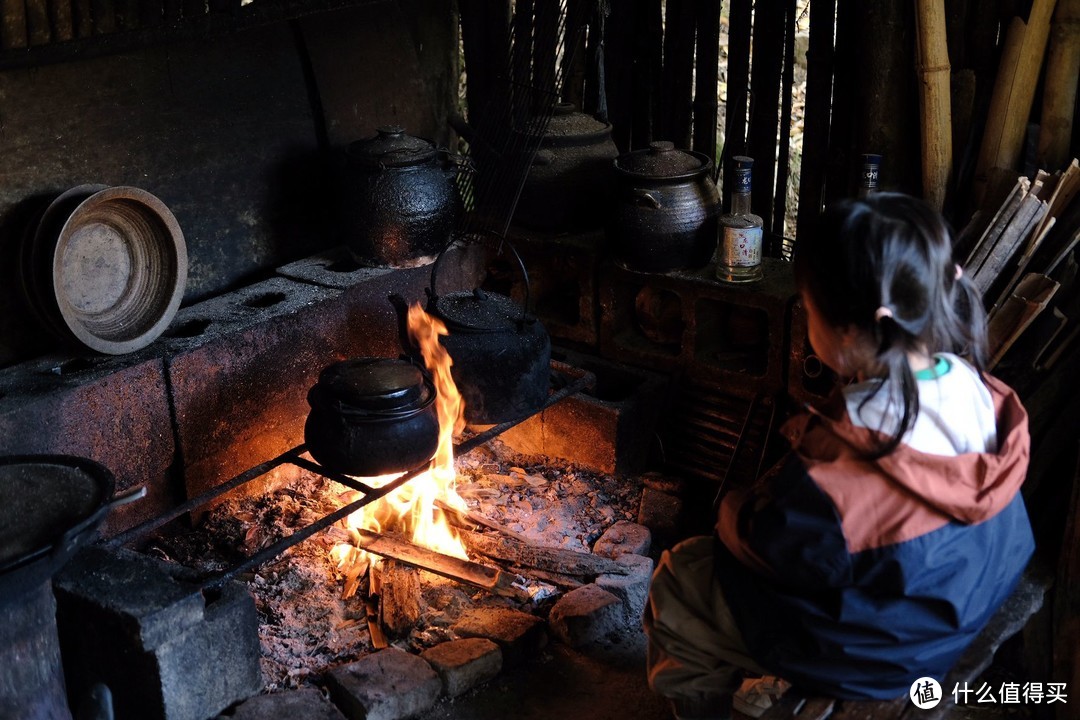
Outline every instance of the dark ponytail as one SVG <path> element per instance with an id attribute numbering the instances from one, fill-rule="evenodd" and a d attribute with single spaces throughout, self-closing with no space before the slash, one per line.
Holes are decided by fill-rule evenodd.
<path id="1" fill-rule="evenodd" d="M 965 356 L 981 371 L 986 361 L 986 319 L 977 290 L 967 277 L 958 273 L 952 254 L 951 231 L 941 216 L 920 199 L 896 193 L 878 193 L 860 201 L 847 200 L 828 207 L 809 236 L 800 236 L 795 249 L 795 277 L 800 289 L 809 294 L 825 321 L 837 328 L 853 327 L 876 343 L 876 357 L 882 376 L 866 401 L 883 392 L 889 404 L 895 403 L 900 421 L 874 453 L 877 458 L 894 450 L 914 424 L 919 409 L 917 383 L 908 360 L 909 351 L 950 352 Z"/>

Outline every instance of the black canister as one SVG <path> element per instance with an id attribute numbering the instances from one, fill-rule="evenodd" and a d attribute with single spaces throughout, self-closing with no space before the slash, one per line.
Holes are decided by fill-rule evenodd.
<path id="1" fill-rule="evenodd" d="M 346 150 L 340 181 L 339 215 L 341 239 L 356 261 L 364 266 L 399 267 L 426 264 L 448 244 L 461 207 L 455 180 L 460 164 L 428 140 L 408 135 L 401 126 L 379 127 L 376 136 L 351 143 Z"/>
<path id="2" fill-rule="evenodd" d="M 368 477 L 413 470 L 433 456 L 438 446 L 439 424 L 435 400 L 436 392 L 433 382 L 419 367 L 407 361 L 383 358 L 357 358 L 336 363 L 325 368 L 307 395 L 311 409 L 305 425 L 305 441 L 312 458 L 331 471 Z"/>
<path id="3" fill-rule="evenodd" d="M 648 272 L 664 272 L 681 269 L 696 269 L 707 265 L 716 248 L 720 197 L 711 175 L 713 164 L 703 153 L 676 149 L 670 141 L 656 141 L 649 148 L 620 155 L 614 162 L 617 177 L 614 204 L 607 232 L 610 253 L 618 263 L 630 269 Z"/>

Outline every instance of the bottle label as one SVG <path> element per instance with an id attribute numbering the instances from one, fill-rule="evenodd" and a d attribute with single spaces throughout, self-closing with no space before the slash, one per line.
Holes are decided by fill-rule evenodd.
<path id="1" fill-rule="evenodd" d="M 734 188 L 733 192 L 738 193 L 750 193 L 752 187 L 751 172 L 751 168 L 747 167 L 737 167 L 734 172 Z"/>
<path id="2" fill-rule="evenodd" d="M 876 155 L 864 154 L 861 177 L 861 188 L 869 190 L 876 190 L 878 186 L 881 155 Z"/>
<path id="3" fill-rule="evenodd" d="M 761 227 L 743 228 L 723 227 L 717 262 L 728 267 L 751 267 L 759 265 L 761 261 L 763 232 Z"/>

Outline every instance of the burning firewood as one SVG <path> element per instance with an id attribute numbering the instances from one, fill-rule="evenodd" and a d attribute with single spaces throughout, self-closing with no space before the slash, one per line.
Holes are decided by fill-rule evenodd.
<path id="1" fill-rule="evenodd" d="M 378 596 L 378 612 L 379 624 L 389 635 L 397 637 L 405 636 L 418 622 L 421 616 L 420 593 L 420 574 L 417 568 L 389 559 L 384 559 L 371 574 L 371 593 Z"/>
<path id="2" fill-rule="evenodd" d="M 368 552 L 398 561 L 496 594 L 526 600 L 530 596 L 524 588 L 525 579 L 487 566 L 438 553 L 412 544 L 407 541 L 361 529 L 356 529 L 360 548 Z"/>
<path id="3" fill-rule="evenodd" d="M 463 531 L 461 537 L 471 553 L 478 553 L 510 564 L 542 570 L 558 574 L 580 577 L 590 577 L 602 574 L 629 574 L 628 569 L 616 562 L 605 557 L 558 548 L 544 547 L 479 533 Z"/>

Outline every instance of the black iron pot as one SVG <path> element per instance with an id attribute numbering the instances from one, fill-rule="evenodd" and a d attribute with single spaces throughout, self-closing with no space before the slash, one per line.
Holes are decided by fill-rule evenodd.
<path id="1" fill-rule="evenodd" d="M 414 469 L 433 456 L 438 446 L 439 424 L 435 403 L 436 391 L 431 379 L 417 366 L 407 361 L 384 358 L 358 358 L 332 364 L 322 371 L 317 382 L 307 394 L 311 408 L 305 426 L 305 441 L 312 457 L 327 469 L 339 473 L 369 477 Z"/>
<path id="2" fill-rule="evenodd" d="M 115 482 L 113 474 L 101 464 L 86 458 L 62 455 L 29 455 L 0 458 L 0 598 L 1 603 L 50 579 L 76 551 L 96 538 L 99 527 L 112 507 L 142 496 L 131 493 L 116 499 L 112 498 Z"/>
<path id="3" fill-rule="evenodd" d="M 617 262 L 627 268 L 648 272 L 665 272 L 681 269 L 697 269 L 708 264 L 717 247 L 720 197 L 711 175 L 712 161 L 702 153 L 677 150 L 670 141 L 652 142 L 649 148 L 620 155 L 613 163 L 617 174 L 616 195 L 607 232 L 610 253 Z"/>
<path id="4" fill-rule="evenodd" d="M 347 148 L 341 174 L 339 207 L 342 241 L 357 262 L 366 266 L 399 267 L 427 263 L 450 242 L 451 232 L 462 208 L 455 181 L 461 164 L 427 140 L 407 135 L 402 127 L 392 126 L 379 128 L 375 137 L 353 142 Z"/>
<path id="5" fill-rule="evenodd" d="M 0 641 L 0 717 L 45 720 L 71 720 L 61 662 L 55 603 L 50 581 L 77 551 L 97 538 L 98 529 L 111 508 L 146 495 L 143 486 L 113 499 L 114 476 L 108 469 L 93 460 L 65 455 L 29 455 L 0 458 Z"/>
<path id="6" fill-rule="evenodd" d="M 525 278 L 526 295 L 523 307 L 506 296 L 477 289 L 438 294 L 437 276 L 444 254 L 440 254 L 433 265 L 426 311 L 443 322 L 450 333 L 439 340 L 452 358 L 451 374 L 464 402 L 464 420 L 473 425 L 496 424 L 525 417 L 539 410 L 547 400 L 550 384 L 550 339 L 543 325 L 525 310 L 528 305 L 528 276 L 520 256 L 508 242 L 501 240 L 502 245 L 510 249 L 517 261 Z M 409 353 L 417 352 L 404 333 L 406 306 L 399 297 L 395 303 L 401 318 L 403 331 L 402 342 Z"/>
<path id="7" fill-rule="evenodd" d="M 612 137 L 612 125 L 600 121 L 590 115 L 576 111 L 572 103 L 559 103 L 554 106 L 553 114 L 530 167 L 517 204 L 514 217 L 515 222 L 527 227 L 548 231 L 565 231 L 584 230 L 602 227 L 610 205 L 613 175 L 612 160 L 619 154 Z"/>

